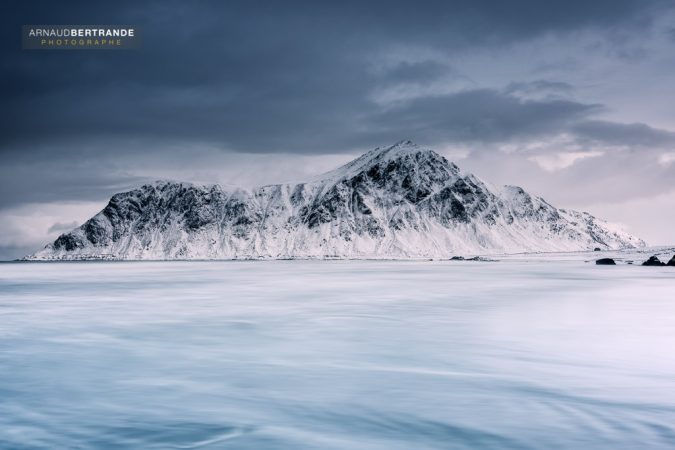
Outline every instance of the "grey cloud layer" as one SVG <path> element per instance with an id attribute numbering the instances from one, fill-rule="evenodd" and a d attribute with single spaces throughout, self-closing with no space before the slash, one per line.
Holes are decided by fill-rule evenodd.
<path id="1" fill-rule="evenodd" d="M 5 16 L 3 30 L 2 95 L 5 102 L 0 122 L 4 150 L 53 139 L 129 135 L 211 140 L 241 151 L 315 151 L 323 145 L 324 151 L 369 144 L 394 138 L 368 126 L 389 119 L 401 122 L 413 116 L 422 117 L 430 108 L 453 119 L 458 115 L 459 98 L 429 99 L 404 107 L 396 118 L 391 111 L 381 114 L 367 97 L 372 90 L 389 82 L 426 82 L 449 73 L 452 69 L 432 61 L 415 64 L 402 64 L 382 73 L 369 70 L 369 65 L 376 56 L 398 45 L 427 47 L 450 53 L 478 46 L 498 47 L 544 33 L 563 33 L 579 29 L 639 26 L 661 7 L 661 2 L 616 1 L 568 2 L 455 1 L 451 2 L 374 2 L 267 2 L 201 2 L 188 5 L 178 2 L 122 3 L 113 8 L 97 7 L 89 1 L 67 5 L 16 3 L 14 13 Z M 136 52 L 23 52 L 17 49 L 13 26 L 22 23 L 89 22 L 102 20 L 138 23 L 144 32 L 144 50 Z M 519 105 L 513 98 L 487 99 L 484 90 L 471 94 L 486 106 L 491 101 L 507 115 L 531 114 L 534 105 Z M 564 106 L 557 103 L 549 106 L 554 111 Z M 468 107 L 482 114 L 481 105 Z M 550 120 L 548 111 L 543 111 L 544 121 Z M 413 123 L 411 131 L 421 128 Z"/>
<path id="2" fill-rule="evenodd" d="M 653 128 L 645 124 L 641 123 L 624 124 L 593 120 L 589 120 L 578 124 L 574 127 L 574 131 L 582 137 L 617 146 L 661 148 L 668 148 L 675 149 L 675 133 L 670 131 Z"/>

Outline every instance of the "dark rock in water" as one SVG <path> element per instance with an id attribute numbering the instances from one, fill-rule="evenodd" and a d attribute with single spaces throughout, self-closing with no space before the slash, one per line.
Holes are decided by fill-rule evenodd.
<path id="1" fill-rule="evenodd" d="M 675 254 L 668 262 L 666 265 L 669 266 L 675 266 Z"/>
<path id="2" fill-rule="evenodd" d="M 492 262 L 496 262 L 499 260 L 483 257 L 477 256 L 473 258 L 468 259 L 473 261 Z"/>
<path id="3" fill-rule="evenodd" d="M 477 256 L 466 258 L 462 256 L 454 256 L 449 260 L 454 261 L 471 261 L 492 262 L 496 262 L 497 260 L 487 258 L 479 256 Z"/>
<path id="4" fill-rule="evenodd" d="M 665 266 L 666 264 L 662 262 L 655 256 L 651 256 L 648 260 L 642 263 L 642 266 Z"/>
<path id="5" fill-rule="evenodd" d="M 616 265 L 616 262 L 611 258 L 603 258 L 596 260 L 596 265 Z"/>
<path id="6" fill-rule="evenodd" d="M 595 250 L 593 251 L 597 252 L 601 251 L 601 248 L 597 247 L 593 249 Z"/>

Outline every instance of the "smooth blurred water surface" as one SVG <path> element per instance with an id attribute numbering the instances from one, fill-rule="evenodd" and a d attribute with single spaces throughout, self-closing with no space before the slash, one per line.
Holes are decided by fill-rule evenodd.
<path id="1" fill-rule="evenodd" d="M 600 267 L 578 261 L 496 262 L 269 261 L 265 262 L 0 263 L 0 449 L 634 449 L 675 447 L 675 274 L 674 268 Z"/>

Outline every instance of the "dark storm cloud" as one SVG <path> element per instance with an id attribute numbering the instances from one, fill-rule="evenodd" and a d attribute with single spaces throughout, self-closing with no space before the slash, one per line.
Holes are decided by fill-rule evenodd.
<path id="1" fill-rule="evenodd" d="M 486 89 L 463 91 L 451 94 L 427 96 L 399 102 L 383 107 L 367 100 L 333 100 L 333 111 L 315 112 L 310 101 L 301 96 L 275 99 L 273 94 L 266 98 L 264 106 L 254 101 L 241 101 L 234 114 L 229 113 L 228 107 L 212 101 L 217 92 L 200 90 L 183 93 L 173 91 L 173 95 L 152 95 L 153 89 L 141 90 L 130 88 L 124 92 L 135 94 L 132 107 L 124 114 L 107 114 L 99 111 L 101 103 L 122 110 L 121 100 L 112 92 L 98 92 L 95 97 L 74 98 L 69 102 L 67 96 L 61 96 L 60 101 L 70 106 L 54 117 L 38 108 L 32 115 L 32 120 L 58 125 L 40 133 L 40 139 L 48 139 L 55 144 L 76 136 L 87 140 L 86 151 L 101 151 L 106 148 L 89 142 L 111 139 L 117 135 L 153 139 L 160 144 L 170 140 L 217 142 L 239 151 L 268 152 L 282 151 L 299 152 L 329 152 L 360 145 L 366 147 L 396 140 L 401 136 L 418 136 L 429 145 L 447 139 L 464 142 L 501 140 L 528 136 L 535 137 L 547 132 L 552 132 L 602 109 L 600 105 L 588 104 L 565 100 L 525 100 L 496 90 Z M 70 149 L 67 145 L 59 145 L 60 149 L 70 155 L 84 152 L 75 142 Z M 14 123 L 14 131 L 20 131 L 23 123 L 25 135 L 32 137 L 29 122 Z M 356 101 L 361 104 L 359 110 L 350 110 Z M 52 148 L 43 146 L 43 151 L 52 152 Z M 129 146 L 128 150 L 135 153 L 137 149 Z M 123 153 L 125 148 L 117 148 L 117 152 Z M 174 116 L 182 114 L 180 121 Z"/>
<path id="2" fill-rule="evenodd" d="M 397 45 L 419 45 L 450 53 L 474 46 L 500 46 L 540 34 L 634 24 L 662 5 L 658 2 L 604 0 L 561 2 L 519 1 L 513 2 L 464 0 L 452 2 L 265 2 L 124 2 L 116 4 L 32 2 L 15 3 L 11 13 L 3 15 L 2 97 L 5 103 L 0 118 L 3 152 L 28 148 L 35 143 L 117 136 L 135 136 L 212 141 L 240 151 L 329 151 L 374 143 L 369 130 L 354 124 L 377 112 L 367 97 L 372 89 L 395 80 L 424 82 L 444 74 L 452 75 L 452 69 L 431 61 L 417 64 L 403 63 L 386 71 L 373 71 L 369 64 L 383 51 Z M 135 23 L 142 29 L 144 45 L 141 51 L 89 52 L 19 51 L 17 26 L 28 23 Z"/>
<path id="3" fill-rule="evenodd" d="M 639 123 L 626 124 L 594 120 L 580 123 L 574 127 L 574 131 L 581 137 L 616 146 L 660 148 L 675 148 L 675 133 L 665 130 L 654 128 L 645 124 Z"/>
<path id="4" fill-rule="evenodd" d="M 513 82 L 508 84 L 504 91 L 509 94 L 527 94 L 548 93 L 564 95 L 569 95 L 574 91 L 574 87 L 568 83 L 558 81 L 540 80 L 536 80 L 528 82 Z"/>
<path id="5" fill-rule="evenodd" d="M 0 167 L 0 209 L 15 207 L 28 203 L 55 202 L 64 200 L 97 201 L 108 198 L 113 193 L 135 185 L 143 181 L 140 177 L 131 175 L 106 161 L 89 161 L 83 158 L 74 157 L 70 150 L 55 147 L 53 157 L 46 150 L 38 155 L 24 153 L 5 156 Z"/>
<path id="6" fill-rule="evenodd" d="M 420 62 L 401 62 L 390 68 L 383 73 L 382 81 L 396 83 L 415 82 L 419 83 L 433 81 L 443 76 L 451 76 L 460 78 L 462 76 L 455 73 L 452 68 L 438 62 L 429 60 Z"/>
<path id="7" fill-rule="evenodd" d="M 377 117 L 377 124 L 385 130 L 399 130 L 407 135 L 422 136 L 437 142 L 449 141 L 460 142 L 502 142 L 525 137 L 533 138 L 566 129 L 569 125 L 601 109 L 601 105 L 585 104 L 564 100 L 528 101 L 494 90 L 482 89 L 441 96 L 426 97 L 403 103 L 400 107 L 395 107 Z"/>

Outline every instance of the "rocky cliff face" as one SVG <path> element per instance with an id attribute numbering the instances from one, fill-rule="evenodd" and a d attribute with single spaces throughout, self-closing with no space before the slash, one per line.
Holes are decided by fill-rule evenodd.
<path id="1" fill-rule="evenodd" d="M 353 257 L 373 258 L 449 257 L 455 254 L 542 251 L 563 251 L 644 246 L 642 241 L 587 213 L 559 209 L 515 186 L 493 188 L 473 175 L 462 173 L 458 167 L 433 151 L 419 147 L 407 141 L 385 148 L 378 148 L 335 170 L 307 183 L 270 185 L 251 190 L 228 190 L 216 185 L 206 186 L 172 182 L 159 182 L 114 195 L 103 210 L 80 227 L 64 235 L 26 259 L 187 259 Z"/>

